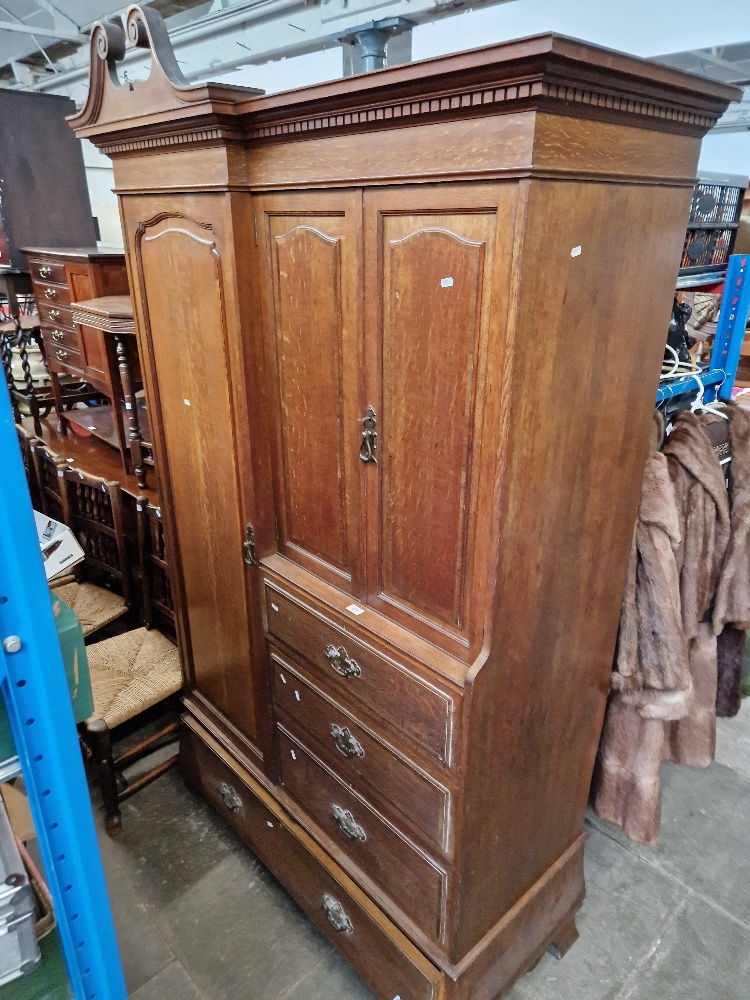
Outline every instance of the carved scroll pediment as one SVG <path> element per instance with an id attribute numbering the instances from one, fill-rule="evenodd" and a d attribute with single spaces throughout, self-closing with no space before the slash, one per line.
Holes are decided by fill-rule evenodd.
<path id="1" fill-rule="evenodd" d="M 180 69 L 161 14 L 151 8 L 136 5 L 129 8 L 123 25 L 116 21 L 101 21 L 96 23 L 91 33 L 89 89 L 85 107 L 69 121 L 77 134 L 84 136 L 107 130 L 108 125 L 123 127 L 124 122 L 137 119 L 140 124 L 150 117 L 156 122 L 181 110 L 199 114 L 205 105 L 206 114 L 231 113 L 233 103 L 264 92 L 250 88 L 238 88 L 212 84 L 190 85 Z M 129 49 L 149 50 L 151 57 L 151 69 L 147 79 L 134 81 L 121 80 L 117 65 L 124 60 Z"/>

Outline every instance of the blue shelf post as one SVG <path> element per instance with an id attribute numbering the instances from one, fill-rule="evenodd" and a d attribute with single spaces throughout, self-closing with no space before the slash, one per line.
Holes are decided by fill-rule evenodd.
<path id="1" fill-rule="evenodd" d="M 731 255 L 729 260 L 715 338 L 710 361 L 710 369 L 722 369 L 728 375 L 718 388 L 718 398 L 726 400 L 730 398 L 735 379 L 750 306 L 750 255 L 744 254 Z"/>
<path id="2" fill-rule="evenodd" d="M 0 387 L 0 652 L 0 683 L 21 767 L 48 880 L 69 976 L 76 1000 L 126 1000 L 127 995 L 96 837 L 92 812 L 66 678 L 52 612 L 50 599 L 7 391 Z"/>

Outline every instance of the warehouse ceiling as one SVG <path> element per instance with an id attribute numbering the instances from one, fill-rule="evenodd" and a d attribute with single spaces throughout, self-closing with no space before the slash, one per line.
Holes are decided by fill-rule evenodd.
<path id="1" fill-rule="evenodd" d="M 402 34 L 388 46 L 388 64 L 407 61 L 411 58 L 410 27 L 471 9 L 491 6 L 508 0 L 151 0 L 150 5 L 164 16 L 180 67 L 191 81 L 215 78 L 246 65 L 259 64 L 344 44 L 344 71 L 358 71 L 352 33 L 376 21 L 401 19 Z M 88 75 L 88 35 L 95 21 L 124 13 L 130 4 L 117 5 L 116 0 L 0 0 L 0 86 L 63 93 L 81 103 L 85 98 Z M 721 130 L 736 131 L 750 128 L 750 42 L 656 56 L 658 61 L 726 82 L 745 86 L 745 100 L 740 104 L 732 105 L 717 127 Z M 134 79 L 149 65 L 142 51 L 128 53 L 123 68 Z"/>

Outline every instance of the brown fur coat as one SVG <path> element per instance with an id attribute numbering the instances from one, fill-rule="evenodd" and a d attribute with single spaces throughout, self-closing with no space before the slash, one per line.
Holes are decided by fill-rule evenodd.
<path id="1" fill-rule="evenodd" d="M 663 759 L 685 764 L 707 765 L 713 758 L 715 743 L 715 707 L 717 692 L 717 653 L 715 627 L 721 632 L 724 622 L 711 613 L 722 582 L 747 571 L 748 614 L 750 610 L 750 529 L 746 534 L 748 548 L 730 560 L 730 510 L 722 469 L 702 426 L 715 416 L 681 413 L 661 455 L 652 450 L 647 463 L 622 612 L 611 696 L 601 742 L 594 803 L 597 814 L 619 824 L 631 839 L 652 844 L 658 835 L 660 816 L 659 769 Z"/>
<path id="2" fill-rule="evenodd" d="M 631 839 L 650 844 L 657 836 L 660 817 L 659 767 L 663 757 L 666 721 L 682 718 L 688 710 L 693 686 L 688 666 L 688 651 L 681 616 L 679 576 L 675 554 L 681 543 L 678 516 L 666 458 L 657 451 L 661 436 L 661 418 L 656 415 L 627 576 L 611 696 L 602 736 L 595 787 L 594 807 L 599 816 L 619 824 Z"/>
<path id="3" fill-rule="evenodd" d="M 667 458 L 675 495 L 682 541 L 675 554 L 680 576 L 680 593 L 683 627 L 688 644 L 689 662 L 693 691 L 686 717 L 668 726 L 665 741 L 665 758 L 679 764 L 708 766 L 714 758 L 716 734 L 717 649 L 710 616 L 730 537 L 729 501 L 722 468 L 703 427 L 704 423 L 719 419 L 710 414 L 699 416 L 685 411 L 678 417 L 663 450 Z"/>

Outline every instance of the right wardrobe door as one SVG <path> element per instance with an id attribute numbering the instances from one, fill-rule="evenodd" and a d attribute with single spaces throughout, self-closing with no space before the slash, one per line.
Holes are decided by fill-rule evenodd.
<path id="1" fill-rule="evenodd" d="M 480 649 L 495 550 L 493 524 L 503 377 L 507 353 L 507 324 L 517 183 L 490 185 L 449 185 L 365 191 L 365 312 L 367 359 L 367 402 L 376 410 L 378 462 L 366 463 L 368 541 L 367 546 L 367 603 L 463 659 L 473 659 Z"/>

